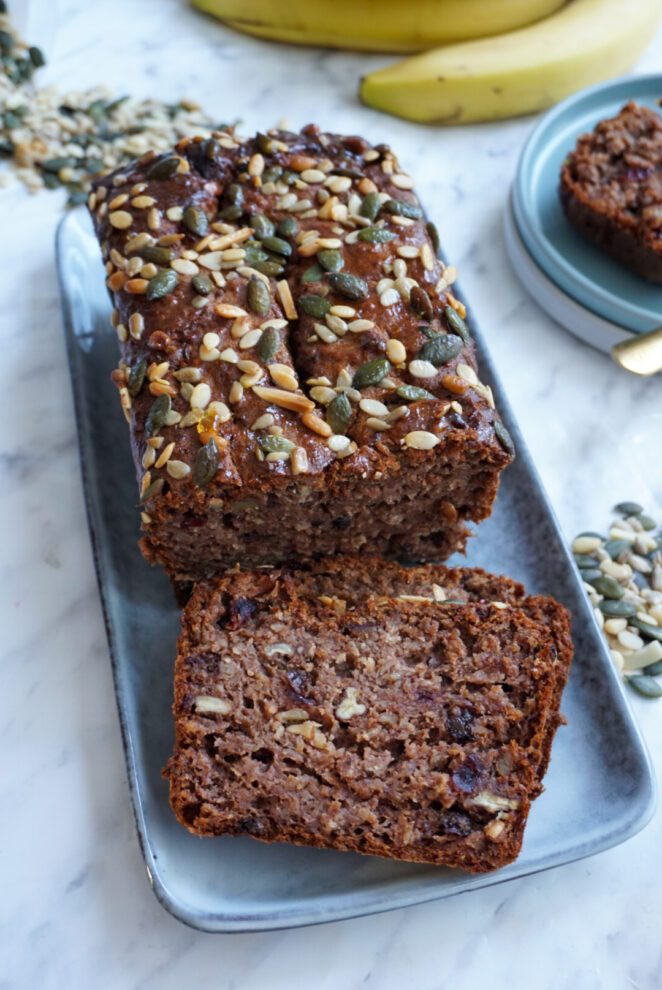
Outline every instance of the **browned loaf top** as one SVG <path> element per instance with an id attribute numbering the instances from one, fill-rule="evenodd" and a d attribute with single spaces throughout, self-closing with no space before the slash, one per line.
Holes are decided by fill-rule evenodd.
<path id="1" fill-rule="evenodd" d="M 370 560 L 361 578 L 343 583 L 341 564 L 337 573 L 307 569 L 234 574 L 197 586 L 184 614 L 175 677 L 176 745 L 167 770 L 172 806 L 182 824 L 198 835 L 247 834 L 266 841 L 285 841 L 459 867 L 475 872 L 493 870 L 513 860 L 519 852 L 530 803 L 541 791 L 541 778 L 558 720 L 558 704 L 571 656 L 566 613 L 550 600 L 526 599 L 518 585 L 473 572 L 419 569 L 419 580 L 399 579 L 393 564 L 391 598 L 381 595 L 389 579 L 378 582 L 376 597 L 365 598 Z M 499 594 L 499 600 L 483 600 L 482 592 Z"/>
<path id="2" fill-rule="evenodd" d="M 658 112 L 630 101 L 615 117 L 600 122 L 593 131 L 582 136 L 562 167 L 560 194 L 567 217 L 578 229 L 607 253 L 650 281 L 662 283 L 662 118 Z"/>
<path id="3" fill-rule="evenodd" d="M 188 139 L 167 156 L 146 156 L 121 173 L 98 180 L 89 204 L 103 252 L 122 357 L 115 376 L 131 431 L 143 508 L 144 550 L 178 579 L 199 578 L 236 563 L 253 566 L 361 547 L 437 558 L 465 545 L 465 520 L 480 520 L 490 513 L 500 471 L 512 458 L 511 442 L 494 409 L 491 389 L 480 381 L 463 305 L 451 293 L 455 272 L 436 257 L 436 229 L 424 219 L 409 178 L 387 146 L 371 147 L 363 138 L 328 135 L 311 125 L 300 133 L 272 132 L 243 142 L 228 130 L 208 140 Z"/>

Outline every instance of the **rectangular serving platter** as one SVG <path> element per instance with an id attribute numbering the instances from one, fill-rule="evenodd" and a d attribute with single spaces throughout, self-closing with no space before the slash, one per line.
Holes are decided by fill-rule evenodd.
<path id="1" fill-rule="evenodd" d="M 116 334 L 109 324 L 110 309 L 98 248 L 88 216 L 83 209 L 67 213 L 57 232 L 57 255 L 65 330 L 79 434 L 82 474 L 94 557 L 106 625 L 135 822 L 150 884 L 162 905 L 178 919 L 200 930 L 219 932 L 260 931 L 346 919 L 437 899 L 540 871 L 593 854 L 626 840 L 648 823 L 655 806 L 655 788 L 649 758 L 585 598 L 565 543 L 474 321 L 470 323 L 479 348 L 482 380 L 492 384 L 497 404 L 516 443 L 519 457 L 504 474 L 494 513 L 470 543 L 466 562 L 524 581 L 530 591 L 550 593 L 566 604 L 572 613 L 576 657 L 562 706 L 569 723 L 558 732 L 544 794 L 533 805 L 521 855 L 515 863 L 492 874 L 474 876 L 455 870 L 395 862 L 354 854 L 260 843 L 248 838 L 199 839 L 186 832 L 172 816 L 161 770 L 170 755 L 173 739 L 171 712 L 172 674 L 178 628 L 178 611 L 166 576 L 145 562 L 138 549 L 139 524 L 135 476 L 126 428 L 110 373 L 118 361 Z"/>

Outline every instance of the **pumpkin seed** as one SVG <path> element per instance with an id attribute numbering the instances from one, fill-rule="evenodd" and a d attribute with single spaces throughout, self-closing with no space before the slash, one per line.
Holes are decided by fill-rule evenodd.
<path id="1" fill-rule="evenodd" d="M 193 205 L 190 205 L 185 208 L 182 219 L 185 227 L 193 234 L 202 237 L 208 232 L 209 222 L 207 216 L 201 208 Z"/>
<path id="2" fill-rule="evenodd" d="M 198 450 L 192 468 L 192 478 L 195 484 L 199 487 L 204 487 L 214 479 L 219 467 L 219 453 L 217 445 L 212 437 L 207 443 Z"/>
<path id="3" fill-rule="evenodd" d="M 595 580 L 599 579 L 603 576 L 603 572 L 598 568 L 587 568 L 580 571 L 580 575 L 583 581 L 592 585 L 593 585 Z"/>
<path id="4" fill-rule="evenodd" d="M 640 515 L 644 511 L 642 506 L 635 502 L 631 501 L 625 501 L 617 504 L 614 508 L 615 511 L 620 513 L 624 516 Z"/>
<path id="5" fill-rule="evenodd" d="M 374 222 L 378 215 L 381 207 L 381 202 L 379 193 L 375 192 L 369 192 L 363 199 L 359 208 L 359 215 Z"/>
<path id="6" fill-rule="evenodd" d="M 34 68 L 42 68 L 46 63 L 45 58 L 40 48 L 36 46 L 29 46 L 28 52 L 31 62 Z"/>
<path id="7" fill-rule="evenodd" d="M 260 278 L 253 276 L 249 280 L 247 287 L 247 302 L 249 309 L 256 314 L 264 316 L 269 312 L 271 304 L 271 299 L 268 287 Z"/>
<path id="8" fill-rule="evenodd" d="M 177 285 L 178 281 L 176 272 L 171 269 L 166 269 L 157 273 L 153 278 L 149 280 L 145 295 L 148 300 L 153 301 L 161 298 L 172 292 Z"/>
<path id="9" fill-rule="evenodd" d="M 175 255 L 173 250 L 169 248 L 148 245 L 140 249 L 140 255 L 146 262 L 150 262 L 159 265 L 168 265 L 174 259 Z"/>
<path id="10" fill-rule="evenodd" d="M 645 531 L 650 531 L 655 529 L 657 525 L 656 521 L 649 516 L 643 513 L 638 514 L 638 519 Z"/>
<path id="11" fill-rule="evenodd" d="M 218 214 L 219 219 L 226 221 L 235 221 L 241 218 L 243 211 L 241 206 L 232 204 L 221 209 Z"/>
<path id="12" fill-rule="evenodd" d="M 377 385 L 391 370 L 391 364 L 386 358 L 376 358 L 362 365 L 355 371 L 352 383 L 354 388 L 361 389 Z"/>
<path id="13" fill-rule="evenodd" d="M 205 296 L 213 291 L 213 284 L 210 278 L 202 274 L 197 274 L 192 279 L 192 285 L 196 293 Z"/>
<path id="14" fill-rule="evenodd" d="M 282 436 L 267 434 L 258 438 L 258 444 L 263 453 L 282 452 L 291 452 L 296 446 L 293 442 Z"/>
<path id="15" fill-rule="evenodd" d="M 352 418 L 352 409 L 351 404 L 345 393 L 340 393 L 326 406 L 326 416 L 328 424 L 336 435 L 345 435 L 346 430 Z"/>
<path id="16" fill-rule="evenodd" d="M 630 549 L 630 544 L 624 540 L 609 540 L 604 544 L 603 548 L 613 560 L 617 559 L 621 554 Z"/>
<path id="17" fill-rule="evenodd" d="M 66 168 L 75 168 L 78 163 L 78 159 L 71 157 L 60 157 L 47 160 L 43 162 L 41 167 L 48 172 L 57 173 Z"/>
<path id="18" fill-rule="evenodd" d="M 591 555 L 583 554 L 574 554 L 575 563 L 579 569 L 592 569 L 599 568 L 599 560 Z"/>
<path id="19" fill-rule="evenodd" d="M 345 297 L 354 300 L 361 300 L 367 298 L 369 294 L 369 287 L 367 282 L 361 277 L 347 273 L 341 272 L 329 274 L 328 279 L 331 286 L 336 292 Z"/>
<path id="20" fill-rule="evenodd" d="M 144 357 L 132 367 L 129 373 L 127 384 L 127 389 L 131 397 L 136 397 L 142 388 L 146 376 L 148 364 Z"/>
<path id="21" fill-rule="evenodd" d="M 396 234 L 383 227 L 371 226 L 360 229 L 357 235 L 357 239 L 363 242 L 375 244 L 381 244 L 389 242 L 395 238 Z"/>
<path id="22" fill-rule="evenodd" d="M 275 233 L 275 225 L 265 214 L 256 214 L 251 216 L 248 222 L 250 227 L 255 231 L 255 236 L 260 240 L 266 237 L 272 237 Z"/>
<path id="23" fill-rule="evenodd" d="M 263 182 L 275 182 L 282 176 L 283 170 L 281 166 L 277 165 L 272 165 L 264 171 L 262 178 Z"/>
<path id="24" fill-rule="evenodd" d="M 278 235 L 284 238 L 293 238 L 299 233 L 299 223 L 291 216 L 282 219 L 277 226 L 277 231 Z"/>
<path id="25" fill-rule="evenodd" d="M 249 242 L 245 242 L 243 247 L 245 252 L 244 263 L 252 267 L 256 267 L 258 263 L 270 261 L 270 257 L 267 252 L 262 249 L 259 243 L 260 242 L 253 241 Z"/>
<path id="26" fill-rule="evenodd" d="M 140 503 L 143 504 L 151 498 L 155 497 L 162 492 L 164 484 L 164 478 L 158 478 L 151 483 L 143 493 L 140 499 Z"/>
<path id="27" fill-rule="evenodd" d="M 422 210 L 415 204 L 402 200 L 390 199 L 383 204 L 383 209 L 392 215 L 402 216 L 411 219 L 420 219 L 423 215 Z"/>
<path id="28" fill-rule="evenodd" d="M 596 539 L 602 541 L 604 540 L 604 536 L 596 531 L 583 531 L 578 533 L 575 539 L 578 540 L 578 539 L 587 538 Z"/>
<path id="29" fill-rule="evenodd" d="M 324 271 L 335 273 L 340 271 L 344 265 L 344 260 L 341 251 L 332 249 L 318 251 L 316 256 L 319 264 Z"/>
<path id="30" fill-rule="evenodd" d="M 172 407 L 170 396 L 167 394 L 160 394 L 156 399 L 150 408 L 145 421 L 145 434 L 150 437 L 156 434 L 165 425 L 165 420 L 170 412 Z"/>
<path id="31" fill-rule="evenodd" d="M 269 277 L 276 277 L 283 273 L 284 269 L 284 265 L 274 260 L 270 259 L 265 261 L 255 261 L 252 266 L 261 273 Z"/>
<path id="32" fill-rule="evenodd" d="M 322 281 L 325 273 L 321 266 L 316 261 L 305 271 L 301 279 L 301 284 L 309 284 L 309 283 Z"/>
<path id="33" fill-rule="evenodd" d="M 657 698 L 662 697 L 662 684 L 649 675 L 634 675 L 626 678 L 627 683 L 642 696 L 648 698 Z"/>
<path id="34" fill-rule="evenodd" d="M 618 601 L 610 600 L 604 600 L 599 603 L 598 607 L 606 617 L 620 617 L 629 619 L 636 616 L 637 608 L 630 602 L 622 600 Z"/>
<path id="35" fill-rule="evenodd" d="M 397 388 L 396 393 L 399 397 L 408 401 L 433 400 L 437 397 L 425 389 L 414 385 L 403 385 Z"/>
<path id="36" fill-rule="evenodd" d="M 431 222 L 426 222 L 426 231 L 431 241 L 433 249 L 437 257 L 441 259 L 441 247 L 440 240 L 437 228 L 435 224 Z"/>
<path id="37" fill-rule="evenodd" d="M 322 318 L 328 313 L 331 308 L 331 304 L 327 298 L 323 296 L 312 294 L 301 296 L 298 301 L 298 306 L 308 315 L 317 318 Z"/>
<path id="38" fill-rule="evenodd" d="M 280 347 L 280 333 L 273 327 L 269 327 L 264 330 L 256 347 L 256 351 L 261 360 L 267 363 L 276 355 Z"/>
<path id="39" fill-rule="evenodd" d="M 419 351 L 416 357 L 421 360 L 429 361 L 436 367 L 440 367 L 448 362 L 458 356 L 464 346 L 462 340 L 457 336 L 450 334 L 441 334 L 426 342 Z"/>
<path id="40" fill-rule="evenodd" d="M 292 254 L 292 246 L 286 241 L 281 238 L 274 236 L 268 236 L 263 238 L 262 239 L 262 244 L 265 250 L 275 254 L 287 257 Z"/>
<path id="41" fill-rule="evenodd" d="M 598 593 L 611 600 L 618 600 L 622 598 L 624 594 L 624 590 L 615 578 L 601 573 L 598 577 L 591 579 L 585 575 L 584 579 L 593 586 Z"/>
<path id="42" fill-rule="evenodd" d="M 500 420 L 496 420 L 493 425 L 494 425 L 495 434 L 504 450 L 514 456 L 516 452 L 514 443 L 509 432 Z"/>
<path id="43" fill-rule="evenodd" d="M 657 676 L 662 674 L 662 660 L 661 660 L 649 665 L 645 668 L 648 675 L 653 676 Z"/>
<path id="44" fill-rule="evenodd" d="M 240 184 L 236 183 L 231 183 L 226 189 L 224 193 L 224 200 L 228 205 L 238 207 L 243 206 L 245 197 L 244 190 Z"/>
<path id="45" fill-rule="evenodd" d="M 657 641 L 662 642 L 662 626 L 655 626 L 640 620 L 636 615 L 629 620 L 631 625 L 637 629 L 645 636 L 649 639 L 657 640 Z"/>
<path id="46" fill-rule="evenodd" d="M 147 179 L 156 179 L 158 180 L 170 178 L 177 172 L 181 159 L 177 156 L 167 155 L 169 156 L 159 158 L 149 166 L 145 174 Z"/>
<path id="47" fill-rule="evenodd" d="M 431 300 L 427 292 L 421 286 L 417 285 L 411 289 L 410 298 L 410 303 L 413 310 L 420 316 L 428 320 L 432 320 L 434 316 L 434 308 Z"/>
<path id="48" fill-rule="evenodd" d="M 454 308 L 449 305 L 445 307 L 444 312 L 450 331 L 456 334 L 467 344 L 470 340 L 470 336 L 468 328 L 463 318 L 458 314 Z"/>

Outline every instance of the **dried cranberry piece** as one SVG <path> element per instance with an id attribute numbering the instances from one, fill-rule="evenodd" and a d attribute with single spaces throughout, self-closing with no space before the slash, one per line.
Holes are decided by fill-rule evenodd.
<path id="1" fill-rule="evenodd" d="M 473 738 L 473 714 L 468 708 L 462 708 L 446 715 L 446 723 L 448 735 L 455 741 L 461 743 L 469 741 Z"/>
<path id="2" fill-rule="evenodd" d="M 307 696 L 309 689 L 309 685 L 305 674 L 298 671 L 288 671 L 286 675 L 290 693 L 297 702 L 304 705 L 310 705 L 314 703 L 312 699 Z"/>
<path id="3" fill-rule="evenodd" d="M 447 811 L 441 815 L 440 821 L 441 829 L 447 834 L 455 835 L 463 837 L 468 835 L 472 830 L 472 822 L 468 815 L 462 812 L 454 811 Z"/>
<path id="4" fill-rule="evenodd" d="M 223 614 L 216 623 L 220 627 L 235 630 L 243 626 L 255 613 L 258 607 L 257 603 L 254 599 L 240 596 L 234 597 L 228 597 L 225 604 L 225 610 Z"/>
<path id="5" fill-rule="evenodd" d="M 472 755 L 452 773 L 451 778 L 453 784 L 457 790 L 463 793 L 471 793 L 477 788 L 480 778 L 482 768 L 478 758 Z"/>

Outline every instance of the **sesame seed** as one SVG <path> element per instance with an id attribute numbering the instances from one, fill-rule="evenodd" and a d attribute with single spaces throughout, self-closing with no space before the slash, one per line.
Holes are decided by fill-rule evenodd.
<path id="1" fill-rule="evenodd" d="M 173 479 L 181 479 L 187 476 L 191 472 L 191 468 L 186 463 L 179 460 L 169 460 L 166 465 L 167 472 Z"/>
<path id="2" fill-rule="evenodd" d="M 133 222 L 132 214 L 126 211 L 120 210 L 108 214 L 109 223 L 116 229 L 126 229 L 130 227 Z"/>
<path id="3" fill-rule="evenodd" d="M 351 442 L 350 438 L 344 435 L 336 434 L 332 434 L 327 441 L 327 447 L 335 453 L 344 453 L 349 447 Z"/>
<path id="4" fill-rule="evenodd" d="M 359 406 L 361 410 L 370 416 L 382 417 L 388 415 L 388 409 L 381 401 L 365 398 L 360 400 Z"/>
<path id="5" fill-rule="evenodd" d="M 159 469 L 163 467 L 169 460 L 173 452 L 175 447 L 175 443 L 171 442 L 165 447 L 154 464 L 155 468 Z"/>
<path id="6" fill-rule="evenodd" d="M 399 340 L 395 338 L 390 338 L 387 343 L 386 354 L 389 360 L 394 364 L 401 364 L 406 361 L 407 353 L 404 344 Z"/>
<path id="7" fill-rule="evenodd" d="M 400 302 L 400 293 L 394 288 L 389 288 L 379 296 L 380 304 L 384 307 L 388 307 Z"/>
<path id="8" fill-rule="evenodd" d="M 232 319 L 248 315 L 246 311 L 240 307 L 224 303 L 219 303 L 214 308 L 214 312 L 219 316 L 223 318 Z"/>
<path id="9" fill-rule="evenodd" d="M 228 396 L 228 401 L 232 404 L 238 404 L 242 400 L 244 393 L 244 389 L 240 382 L 236 381 L 231 384 Z"/>
<path id="10" fill-rule="evenodd" d="M 469 383 L 469 384 L 474 385 L 478 384 L 478 378 L 473 368 L 466 364 L 462 363 L 457 365 L 456 372 L 458 376 Z"/>
<path id="11" fill-rule="evenodd" d="M 202 410 L 206 408 L 211 399 L 211 390 L 210 385 L 204 382 L 201 382 L 194 386 L 191 393 L 189 402 L 192 409 L 198 409 Z"/>
<path id="12" fill-rule="evenodd" d="M 285 365 L 281 364 L 270 364 L 268 367 L 269 374 L 275 385 L 289 391 L 296 391 L 299 387 L 299 383 L 297 378 L 292 369 Z"/>
<path id="13" fill-rule="evenodd" d="M 394 186 L 401 190 L 410 190 L 414 188 L 414 180 L 408 175 L 404 173 L 397 173 L 392 176 L 391 181 Z"/>
<path id="14" fill-rule="evenodd" d="M 291 454 L 291 459 L 292 473 L 295 475 L 303 474 L 307 473 L 309 466 L 307 451 L 302 447 L 295 447 Z"/>
<path id="15" fill-rule="evenodd" d="M 417 359 L 409 362 L 409 371 L 412 376 L 418 378 L 433 378 L 438 374 L 438 370 L 431 362 L 424 360 Z"/>
<path id="16" fill-rule="evenodd" d="M 303 424 L 319 435 L 325 437 L 330 437 L 333 432 L 330 426 L 327 422 L 314 412 L 310 411 L 303 414 L 301 418 Z"/>
<path id="17" fill-rule="evenodd" d="M 263 331 L 259 328 L 254 328 L 242 336 L 239 343 L 239 346 L 241 350 L 249 349 L 256 346 L 262 336 Z"/>
<path id="18" fill-rule="evenodd" d="M 173 270 L 180 274 L 192 276 L 198 274 L 199 268 L 195 262 L 181 258 L 171 261 L 170 266 Z"/>
<path id="19" fill-rule="evenodd" d="M 404 442 L 407 447 L 420 450 L 429 450 L 436 446 L 441 440 L 433 434 L 427 431 L 413 431 L 405 435 Z"/>

